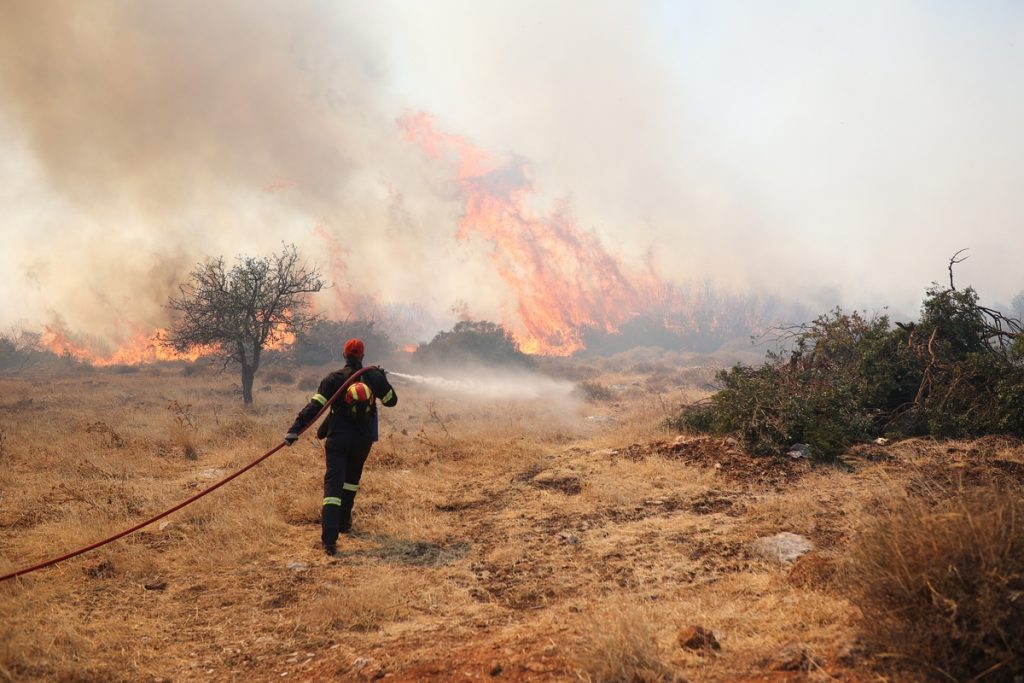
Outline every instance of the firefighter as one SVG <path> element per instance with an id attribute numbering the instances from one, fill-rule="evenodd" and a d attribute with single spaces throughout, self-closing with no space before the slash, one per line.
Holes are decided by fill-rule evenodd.
<path id="1" fill-rule="evenodd" d="M 352 520 L 352 511 L 364 464 L 374 442 L 378 440 L 377 399 L 386 407 L 394 407 L 398 399 L 383 370 L 372 368 L 359 376 L 332 405 L 330 412 L 317 433 L 318 438 L 325 438 L 326 468 L 324 479 L 324 495 L 322 509 L 322 542 L 327 555 L 335 556 L 338 534 L 350 532 Z M 310 401 L 300 412 L 283 439 L 290 447 L 298 438 L 298 433 L 308 426 L 319 411 L 352 374 L 361 368 L 364 355 L 364 343 L 359 339 L 349 339 L 344 346 L 345 367 L 324 377 Z"/>

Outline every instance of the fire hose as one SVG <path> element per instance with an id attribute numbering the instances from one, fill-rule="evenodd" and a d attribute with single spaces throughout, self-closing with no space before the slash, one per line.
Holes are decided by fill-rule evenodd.
<path id="1" fill-rule="evenodd" d="M 37 571 L 54 565 L 103 546 L 139 530 L 187 506 L 223 486 L 259 464 L 284 447 L 287 444 L 283 441 L 255 460 L 238 470 L 176 505 L 144 521 L 104 539 L 54 558 L 23 568 L 0 577 L 0 582 Z M 343 395 L 348 386 L 367 370 L 380 369 L 376 366 L 368 366 L 353 373 L 319 410 L 316 415 L 306 426 L 299 430 L 298 435 L 302 434 L 326 412 L 339 396 Z"/>

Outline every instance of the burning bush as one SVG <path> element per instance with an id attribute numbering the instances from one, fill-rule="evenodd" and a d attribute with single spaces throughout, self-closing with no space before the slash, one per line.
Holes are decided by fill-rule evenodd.
<path id="1" fill-rule="evenodd" d="M 1024 500 L 1019 493 L 989 489 L 949 498 L 933 506 L 919 499 L 906 499 L 882 515 L 876 524 L 861 536 L 854 546 L 847 578 L 852 601 L 861 609 L 865 639 L 878 650 L 904 657 L 916 670 L 925 665 L 953 680 L 976 679 L 1011 681 L 1024 671 L 1024 538 L 1019 531 L 1024 522 Z"/>
<path id="2" fill-rule="evenodd" d="M 1024 332 L 1019 321 L 979 305 L 977 293 L 971 288 L 960 291 L 935 285 L 927 291 L 919 322 L 892 326 L 885 315 L 869 318 L 859 313 L 845 314 L 838 308 L 808 324 L 783 331 L 792 348 L 787 354 L 770 352 L 768 362 L 757 368 L 740 364 L 717 374 L 722 388 L 707 404 L 688 407 L 669 424 L 678 428 L 736 434 L 755 454 L 775 453 L 795 442 L 810 443 L 817 457 L 832 458 L 857 439 L 884 434 L 890 436 L 928 435 L 944 437 L 973 436 L 994 433 L 1024 434 Z"/>
<path id="3" fill-rule="evenodd" d="M 438 365 L 467 362 L 479 362 L 491 365 L 530 365 L 530 359 L 522 353 L 512 336 L 502 325 L 486 321 L 460 321 L 451 331 L 438 333 L 429 343 L 421 344 L 414 353 L 413 361 L 426 365 Z"/>

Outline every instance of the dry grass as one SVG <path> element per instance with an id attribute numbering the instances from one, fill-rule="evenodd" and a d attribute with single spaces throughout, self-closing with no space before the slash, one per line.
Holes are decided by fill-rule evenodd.
<path id="1" fill-rule="evenodd" d="M 387 623 L 396 621 L 408 616 L 418 588 L 423 587 L 412 572 L 391 570 L 380 572 L 376 570 L 367 571 L 364 567 L 363 571 L 352 571 L 343 584 L 326 584 L 316 588 L 302 620 L 305 626 L 314 630 L 351 629 L 358 631 L 377 630 Z"/>
<path id="2" fill-rule="evenodd" d="M 866 638 L 880 652 L 915 663 L 951 680 L 979 679 L 1012 681 L 1024 671 L 1024 498 L 1018 490 L 983 489 L 963 491 L 959 496 L 936 501 L 907 497 L 896 498 L 881 512 L 878 520 L 861 535 L 850 556 L 847 580 L 852 589 L 853 600 L 862 610 Z"/>
<path id="3" fill-rule="evenodd" d="M 580 679 L 589 683 L 660 683 L 679 679 L 669 662 L 666 650 L 659 641 L 658 633 L 659 615 L 655 607 L 630 597 L 617 597 L 598 607 L 583 626 L 585 636 L 577 652 L 575 665 Z"/>
<path id="4" fill-rule="evenodd" d="M 750 460 L 714 441 L 698 444 L 696 460 L 665 446 L 675 438 L 657 425 L 681 403 L 700 396 L 709 373 L 689 365 L 673 370 L 652 355 L 631 372 L 629 363 L 591 361 L 575 374 L 610 392 L 587 400 L 481 400 L 399 383 L 400 405 L 383 413 L 381 438 L 368 461 L 355 510 L 355 535 L 344 538 L 339 558 L 330 561 L 318 549 L 323 454 L 317 441 L 307 436 L 221 490 L 159 523 L 105 548 L 0 587 L 0 680 L 111 680 L 364 679 L 379 675 L 400 681 L 493 677 L 498 680 L 655 680 L 726 681 L 762 677 L 863 680 L 877 676 L 912 677 L 914 666 L 889 673 L 888 660 L 860 649 L 859 611 L 834 573 L 884 503 L 902 495 L 952 505 L 960 490 L 992 490 L 1024 472 L 1024 449 L 1014 442 L 909 442 L 852 454 L 850 468 L 782 469 L 783 477 L 744 468 Z M 277 443 L 310 392 L 282 375 L 244 411 L 227 376 L 167 366 L 129 373 L 100 370 L 51 376 L 27 373 L 0 376 L 0 570 L 14 569 L 96 540 L 168 507 L 228 474 Z M 750 556 L 748 541 L 784 530 L 806 535 L 816 544 L 814 553 L 791 569 Z M 675 633 L 693 623 L 714 631 L 723 647 L 712 654 L 680 649 Z M 541 485 L 533 477 L 550 470 L 570 474 L 571 486 Z M 167 406 L 176 404 L 190 417 L 186 424 Z M 573 375 L 568 360 L 558 370 Z"/>

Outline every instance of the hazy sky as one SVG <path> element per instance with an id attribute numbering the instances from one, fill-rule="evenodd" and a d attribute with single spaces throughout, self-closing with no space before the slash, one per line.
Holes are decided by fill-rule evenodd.
<path id="1" fill-rule="evenodd" d="M 417 305 L 443 323 L 453 307 L 493 320 L 515 306 L 487 259 L 490 245 L 455 241 L 462 204 L 452 163 L 431 158 L 404 137 L 396 121 L 411 111 L 432 114 L 438 131 L 457 136 L 526 173 L 536 192 L 530 206 L 541 215 L 561 205 L 616 256 L 676 282 L 710 279 L 725 287 L 798 297 L 823 310 L 835 304 L 915 310 L 929 281 L 946 279 L 946 260 L 956 250 L 970 247 L 970 259 L 957 270 L 960 284 L 974 284 L 988 301 L 1007 301 L 1024 287 L 1019 263 L 1024 252 L 1024 5 L 1018 2 L 873 1 L 541 2 L 333 2 L 0 0 L 0 231 L 0 324 L 39 324 L 61 317 L 71 329 L 100 336 L 116 334 L 118 324 L 159 325 L 175 282 L 205 256 L 265 253 L 293 241 L 339 285 L 325 301 L 340 312 L 358 295 L 388 305 Z"/>

